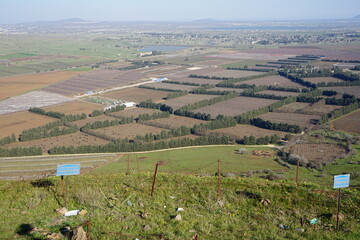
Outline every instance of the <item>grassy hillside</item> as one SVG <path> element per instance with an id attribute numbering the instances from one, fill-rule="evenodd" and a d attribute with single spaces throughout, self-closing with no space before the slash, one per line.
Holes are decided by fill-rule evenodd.
<path id="1" fill-rule="evenodd" d="M 64 205 L 61 190 L 60 178 L 55 177 L 39 182 L 16 182 L 4 181 L 0 182 L 0 200 L 1 204 L 0 215 L 0 239 L 46 239 L 42 233 L 60 233 L 60 229 L 69 226 L 71 230 L 89 220 L 91 224 L 91 239 L 194 239 L 196 234 L 199 239 L 360 239 L 359 216 L 360 191 L 353 188 L 344 189 L 341 212 L 346 217 L 340 224 L 341 231 L 334 231 L 335 221 L 330 216 L 336 212 L 336 190 L 325 188 L 315 184 L 302 184 L 299 188 L 290 182 L 283 181 L 273 182 L 252 178 L 221 178 L 223 207 L 217 203 L 217 177 L 200 177 L 176 174 L 172 175 L 161 173 L 156 180 L 154 196 L 149 196 L 152 179 L 152 174 L 128 175 L 120 174 L 114 175 L 97 175 L 73 176 L 69 178 L 69 186 L 66 206 L 68 210 L 79 209 L 87 210 L 88 214 L 81 216 L 61 217 L 53 211 Z M 310 225 L 308 221 L 314 218 L 319 218 L 318 224 Z M 262 199 L 271 200 L 269 205 L 260 204 Z M 183 220 L 178 221 L 173 218 L 180 213 Z M 29 232 L 32 227 L 38 227 L 37 231 Z M 287 230 L 280 229 L 279 224 L 284 225 Z M 179 207 L 184 208 L 182 212 L 175 211 Z M 303 217 L 303 227 L 299 221 Z"/>

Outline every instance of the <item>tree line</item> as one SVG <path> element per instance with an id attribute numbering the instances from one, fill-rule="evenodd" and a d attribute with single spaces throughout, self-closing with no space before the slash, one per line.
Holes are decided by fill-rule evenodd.
<path id="1" fill-rule="evenodd" d="M 168 100 L 184 96 L 189 94 L 188 91 L 181 91 L 179 92 L 173 92 L 168 94 L 165 98 L 167 100 Z"/>
<path id="2" fill-rule="evenodd" d="M 156 113 L 149 114 L 145 113 L 147 114 L 140 114 L 137 118 L 138 122 L 142 122 L 156 119 L 162 118 L 166 118 L 170 117 L 170 113 L 168 112 L 154 112 Z"/>
<path id="3" fill-rule="evenodd" d="M 25 156 L 29 156 L 42 155 L 42 150 L 40 147 L 32 146 L 34 147 L 23 148 L 19 147 L 8 149 L 4 148 L 0 148 L 0 157 L 14 157 Z"/>
<path id="4" fill-rule="evenodd" d="M 159 140 L 162 140 L 170 138 L 183 136 L 191 134 L 191 128 L 189 128 L 185 126 L 181 126 L 181 127 L 173 129 L 172 129 L 169 131 L 164 130 L 160 133 L 158 134 L 148 133 L 143 136 L 139 135 L 136 136 L 135 139 L 136 140 L 144 141 L 147 142 Z"/>
<path id="5" fill-rule="evenodd" d="M 318 124 L 323 124 L 329 121 L 330 120 L 335 119 L 339 117 L 347 114 L 358 109 L 360 107 L 360 103 L 358 102 L 356 102 L 349 105 L 345 106 L 344 107 L 333 111 L 329 113 L 323 115 L 319 121 Z"/>
<path id="6" fill-rule="evenodd" d="M 139 85 L 141 86 L 137 86 L 140 88 L 152 90 L 162 91 L 171 92 L 182 92 L 182 90 L 173 89 L 165 88 L 159 88 L 143 85 Z"/>
<path id="7" fill-rule="evenodd" d="M 0 140 L 0 146 L 1 146 L 14 142 L 16 142 L 16 138 L 15 134 L 11 134 L 13 135 L 5 137 L 1 139 Z"/>
<path id="8" fill-rule="evenodd" d="M 97 129 L 120 125 L 132 123 L 134 122 L 134 118 L 132 117 L 121 117 L 123 118 L 111 120 L 97 121 L 90 123 L 86 123 L 83 127 L 82 125 L 81 130 L 84 129 Z"/>

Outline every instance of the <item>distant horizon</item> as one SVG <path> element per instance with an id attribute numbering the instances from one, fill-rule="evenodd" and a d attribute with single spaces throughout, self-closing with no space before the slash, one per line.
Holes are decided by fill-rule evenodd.
<path id="1" fill-rule="evenodd" d="M 248 1 L 238 0 L 186 0 L 178 1 L 154 0 L 150 1 L 142 0 L 125 1 L 109 0 L 98 1 L 94 0 L 33 0 L 28 2 L 24 0 L 0 0 L 0 24 L 14 24 L 47 21 L 57 21 L 72 18 L 80 18 L 88 21 L 123 22 L 191 22 L 204 19 L 213 19 L 217 21 L 232 21 L 236 22 L 251 21 L 261 22 L 262 21 L 306 21 L 337 20 L 352 19 L 360 14 L 360 5 L 358 0 L 344 0 L 340 1 L 336 0 L 303 0 L 300 2 L 296 0 L 259 0 Z"/>

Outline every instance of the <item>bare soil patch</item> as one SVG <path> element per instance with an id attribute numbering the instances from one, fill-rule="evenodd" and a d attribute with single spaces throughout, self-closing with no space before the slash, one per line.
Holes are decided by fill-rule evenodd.
<path id="1" fill-rule="evenodd" d="M 305 158 L 308 162 L 323 164 L 324 163 L 333 161 L 336 159 L 347 156 L 346 155 L 346 151 L 344 147 L 342 146 L 337 145 L 333 144 L 296 144 L 291 148 L 290 152 Z"/>
<path id="2" fill-rule="evenodd" d="M 194 103 L 202 100 L 215 98 L 217 96 L 211 95 L 192 94 L 190 94 L 177 98 L 168 100 L 162 103 L 172 107 L 175 111 L 176 110 L 188 104 Z"/>
<path id="3" fill-rule="evenodd" d="M 100 95 L 102 96 L 118 100 L 124 100 L 139 103 L 139 102 L 151 99 L 154 102 L 161 100 L 166 97 L 169 93 L 170 92 L 152 90 L 140 88 L 127 88 L 129 89 L 125 89 L 117 91 L 113 91 Z"/>
<path id="4" fill-rule="evenodd" d="M 15 96 L 28 91 L 44 87 L 51 84 L 71 78 L 79 74 L 78 72 L 64 71 L 60 71 L 58 72 L 53 72 L 33 74 L 29 74 L 0 78 L 0 100 L 10 97 Z"/>
<path id="5" fill-rule="evenodd" d="M 169 129 L 178 128 L 182 126 L 191 127 L 192 127 L 197 124 L 204 123 L 206 123 L 207 122 L 202 120 L 190 118 L 180 116 L 172 115 L 168 118 L 164 118 L 147 121 L 142 124 L 149 125 L 161 128 Z"/>
<path id="6" fill-rule="evenodd" d="M 233 116 L 234 116 L 253 110 L 263 107 L 267 106 L 275 102 L 277 102 L 277 100 L 264 99 L 258 98 L 245 97 L 241 96 L 241 97 L 234 98 L 227 101 L 222 102 L 195 110 L 193 111 L 197 112 L 209 114 L 214 118 L 218 115 Z"/>
<path id="7" fill-rule="evenodd" d="M 92 123 L 98 121 L 104 121 L 108 120 L 109 121 L 116 120 L 116 118 L 110 116 L 104 115 L 99 115 L 101 116 L 93 117 L 89 117 L 85 119 L 73 122 L 71 124 L 75 125 L 79 127 L 81 127 L 88 123 Z"/>
<path id="8" fill-rule="evenodd" d="M 320 116 L 316 115 L 310 115 L 291 113 L 283 113 L 271 112 L 259 116 L 259 118 L 263 119 L 264 120 L 268 120 L 272 122 L 279 123 L 283 123 L 294 124 L 298 125 L 302 127 L 309 127 L 317 123 L 317 122 L 320 118 Z"/>
<path id="9" fill-rule="evenodd" d="M 360 110 L 358 110 L 356 111 L 338 119 L 332 122 L 332 127 L 336 130 L 343 131 L 351 133 L 360 134 Z"/>
<path id="10" fill-rule="evenodd" d="M 146 85 L 147 86 L 158 88 L 168 89 L 177 90 L 185 91 L 189 91 L 194 90 L 192 89 L 199 87 L 197 86 L 181 85 L 177 84 L 163 83 L 155 83 Z M 168 91 L 167 93 L 169 93 Z"/>
<path id="11" fill-rule="evenodd" d="M 240 78 L 245 77 L 258 75 L 262 75 L 263 74 L 262 72 L 250 71 L 232 70 L 225 70 L 211 74 L 211 76 L 222 77 Z"/>
<path id="12" fill-rule="evenodd" d="M 342 107 L 343 106 L 329 105 L 323 104 L 319 102 L 319 103 L 312 104 L 310 103 L 294 102 L 283 106 L 275 110 L 275 112 L 288 113 L 295 113 L 313 115 L 319 115 L 321 116 L 327 113 L 329 113 L 333 111 Z"/>
<path id="13" fill-rule="evenodd" d="M 98 110 L 103 109 L 104 106 L 103 106 L 99 104 L 92 103 L 79 101 L 73 101 L 75 102 L 68 103 L 50 107 L 44 108 L 47 111 L 53 111 L 60 112 L 66 114 L 79 114 L 84 113 L 89 114 L 94 110 Z"/>
<path id="14" fill-rule="evenodd" d="M 284 137 L 287 133 L 282 132 L 265 129 L 264 129 L 249 125 L 237 125 L 237 126 L 226 128 L 213 130 L 209 130 L 207 134 L 212 135 L 224 135 L 228 136 L 233 139 L 237 140 L 241 140 L 246 136 L 250 136 L 261 137 L 270 136 L 276 134 L 280 136 L 280 137 Z"/>
<path id="15" fill-rule="evenodd" d="M 116 138 L 123 139 L 127 138 L 130 139 L 134 139 L 136 135 L 140 135 L 142 136 L 148 133 L 156 134 L 161 133 L 164 129 L 159 128 L 136 123 L 132 123 L 130 124 L 120 125 L 106 128 L 98 129 L 94 131 L 112 138 Z"/>
<path id="16" fill-rule="evenodd" d="M 282 76 L 276 75 L 275 76 L 271 76 L 255 79 L 241 82 L 241 84 L 253 84 L 257 86 L 263 85 L 270 86 L 292 87 L 295 88 L 302 88 L 304 87 L 299 84 L 295 83 L 291 81 L 287 78 Z"/>

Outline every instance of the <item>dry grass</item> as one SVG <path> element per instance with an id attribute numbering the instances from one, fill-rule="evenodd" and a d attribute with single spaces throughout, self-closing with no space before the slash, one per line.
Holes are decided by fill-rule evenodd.
<path id="1" fill-rule="evenodd" d="M 17 112 L 19 113 L 15 113 L 6 115 L 1 115 L 0 118 L 0 138 L 7 137 L 5 136 L 9 136 L 12 134 L 18 135 L 24 130 L 40 126 L 50 122 L 51 122 L 58 120 L 50 117 L 49 117 L 28 112 Z"/>

